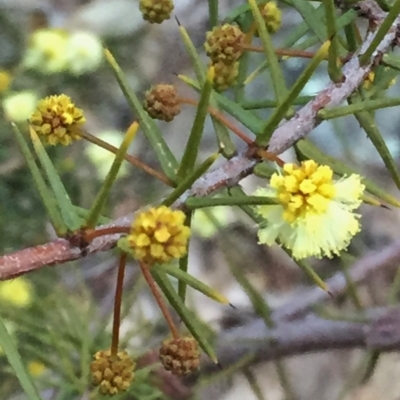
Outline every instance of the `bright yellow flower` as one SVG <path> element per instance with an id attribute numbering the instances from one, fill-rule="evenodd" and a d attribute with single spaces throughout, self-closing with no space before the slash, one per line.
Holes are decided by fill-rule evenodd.
<path id="1" fill-rule="evenodd" d="M 166 263 L 175 258 L 181 258 L 187 253 L 187 244 L 190 234 L 190 228 L 184 225 L 186 217 L 182 211 L 176 210 L 175 211 L 165 206 L 161 206 L 157 208 L 152 208 L 137 215 L 132 225 L 131 233 L 127 237 L 128 242 L 134 252 L 137 259 L 149 265 L 156 263 Z"/>
<path id="2" fill-rule="evenodd" d="M 32 301 L 33 293 L 33 288 L 30 282 L 25 278 L 21 277 L 15 279 L 4 281 L 0 283 L 0 302 L 4 301 L 9 303 L 17 307 L 21 307 L 21 308 L 29 306 Z"/>
<path id="3" fill-rule="evenodd" d="M 328 166 L 320 166 L 313 160 L 302 162 L 300 166 L 292 164 L 285 164 L 282 171 L 272 175 L 269 189 L 257 189 L 254 195 L 278 198 L 280 204 L 258 206 L 257 211 L 264 220 L 258 233 L 259 243 L 271 245 L 277 240 L 285 247 L 291 251 L 295 259 L 301 259 L 311 256 L 320 258 L 324 256 L 331 257 L 347 247 L 352 237 L 360 231 L 359 216 L 353 212 L 362 202 L 361 197 L 365 188 L 359 175 L 353 174 L 348 177 L 344 177 L 337 181 L 333 181 L 333 170 Z"/>
<path id="4" fill-rule="evenodd" d="M 37 110 L 33 113 L 30 119 L 30 123 L 35 131 L 44 138 L 45 142 L 51 145 L 55 145 L 59 143 L 63 145 L 68 145 L 74 141 L 81 139 L 80 133 L 81 129 L 81 125 L 85 123 L 85 119 L 82 110 L 75 106 L 67 95 L 62 94 L 57 96 L 49 96 L 39 102 L 37 106 Z"/>

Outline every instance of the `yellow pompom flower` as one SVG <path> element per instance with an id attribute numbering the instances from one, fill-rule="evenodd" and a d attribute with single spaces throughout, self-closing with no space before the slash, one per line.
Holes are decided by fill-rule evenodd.
<path id="1" fill-rule="evenodd" d="M 138 260 L 142 261 L 148 265 L 159 263 L 166 263 L 175 258 L 182 258 L 187 252 L 187 244 L 190 234 L 190 228 L 184 225 L 186 217 L 182 211 L 177 210 L 173 210 L 165 206 L 161 206 L 157 208 L 152 208 L 137 215 L 132 225 L 131 231 L 127 238 L 129 244 Z"/>
<path id="2" fill-rule="evenodd" d="M 82 124 L 84 124 L 85 120 L 82 110 L 76 107 L 68 96 L 63 94 L 61 95 L 47 97 L 39 102 L 36 110 L 32 115 L 29 122 L 38 135 L 43 137 L 45 142 L 51 145 L 55 145 L 59 143 L 63 145 L 68 145 L 74 141 L 81 139 L 80 133 Z"/>
<path id="3" fill-rule="evenodd" d="M 258 235 L 260 244 L 272 245 L 276 240 L 292 252 L 294 259 L 301 259 L 311 256 L 320 258 L 324 256 L 331 257 L 347 247 L 352 237 L 360 231 L 359 215 L 352 212 L 362 204 L 362 197 L 365 187 L 361 182 L 361 176 L 354 174 L 335 181 L 333 177 L 333 171 L 329 166 L 319 165 L 313 160 L 302 162 L 300 166 L 288 163 L 284 165 L 283 170 L 272 175 L 270 182 L 270 188 L 257 190 L 254 195 L 278 198 L 279 204 L 275 205 L 263 205 L 256 208 L 258 213 L 265 221 L 261 223 Z"/>
<path id="4" fill-rule="evenodd" d="M 123 391 L 126 391 L 129 387 L 134 378 L 134 373 L 135 363 L 126 351 L 119 351 L 116 355 L 112 355 L 110 350 L 106 350 L 104 351 L 98 351 L 95 355 L 90 367 L 92 375 L 93 385 L 98 386 L 101 393 L 105 395 L 115 395 Z"/>
<path id="5" fill-rule="evenodd" d="M 29 39 L 29 43 L 24 57 L 23 64 L 26 68 L 34 69 L 42 73 L 47 74 L 59 73 L 67 69 L 68 65 L 68 60 L 66 54 L 66 46 L 68 38 L 68 32 L 58 29 L 39 29 L 33 33 Z"/>
<path id="6" fill-rule="evenodd" d="M 0 302 L 6 302 L 14 306 L 22 308 L 29 306 L 31 304 L 33 295 L 33 288 L 30 282 L 25 278 L 21 277 L 15 279 L 4 281 L 0 283 Z"/>

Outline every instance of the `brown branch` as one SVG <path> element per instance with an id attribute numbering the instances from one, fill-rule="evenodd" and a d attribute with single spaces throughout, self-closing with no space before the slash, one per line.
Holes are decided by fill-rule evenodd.
<path id="1" fill-rule="evenodd" d="M 297 112 L 293 118 L 283 124 L 274 132 L 269 145 L 268 152 L 280 154 L 309 133 L 321 122 L 317 117 L 318 111 L 324 108 L 340 105 L 357 87 L 369 72 L 372 66 L 380 61 L 381 55 L 387 52 L 392 46 L 397 45 L 396 34 L 400 26 L 400 17 L 398 17 L 390 30 L 371 58 L 368 65 L 361 67 L 356 53 L 343 68 L 344 82 L 339 84 L 332 83 L 311 101 Z M 45 266 L 58 264 L 84 257 L 87 254 L 107 250 L 114 247 L 121 235 L 106 235 L 95 239 L 85 251 L 72 247 L 68 241 L 61 239 L 39 246 L 22 250 L 6 256 L 0 257 L 0 280 L 8 279 Z M 173 206 L 177 208 L 183 208 L 185 200 L 190 196 L 205 196 L 221 188 L 235 185 L 244 177 L 250 174 L 257 161 L 251 158 L 247 150 L 201 177 L 194 185 L 177 200 Z M 378 25 L 386 15 L 377 6 L 375 2 L 367 0 L 356 4 L 359 10 Z M 100 230 L 109 227 L 129 227 L 133 215 L 128 215 L 108 225 L 99 227 Z M 361 52 L 367 48 L 375 34 L 371 32 L 361 48 Z"/>
<path id="2" fill-rule="evenodd" d="M 400 262 L 400 239 L 378 251 L 369 252 L 359 260 L 355 262 L 349 270 L 349 275 L 351 279 L 355 284 L 359 284 L 376 272 L 398 265 Z M 276 309 L 272 314 L 272 318 L 275 323 L 286 320 L 286 321 L 301 317 L 305 315 L 313 305 L 318 304 L 324 301 L 331 299 L 331 295 L 317 287 L 310 289 L 292 299 L 286 304 Z M 338 272 L 332 277 L 326 281 L 330 292 L 335 297 L 345 292 L 347 288 L 346 278 L 342 272 Z"/>
<path id="3" fill-rule="evenodd" d="M 342 349 L 366 348 L 370 350 L 389 351 L 400 349 L 400 309 L 383 308 L 381 309 L 366 310 L 366 322 L 354 322 L 323 319 L 314 315 L 309 315 L 305 318 L 288 322 L 281 322 L 273 328 L 268 328 L 261 319 L 255 319 L 243 326 L 221 332 L 216 343 L 216 352 L 221 365 L 226 368 L 235 363 L 245 356 L 253 356 L 248 360 L 251 364 L 273 360 L 291 356 L 315 352 Z M 217 372 L 218 369 L 212 361 L 204 358 L 201 369 L 203 373 Z"/>

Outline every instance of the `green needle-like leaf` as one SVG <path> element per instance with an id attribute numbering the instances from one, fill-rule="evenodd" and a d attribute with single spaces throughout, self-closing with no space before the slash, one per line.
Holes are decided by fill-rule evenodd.
<path id="1" fill-rule="evenodd" d="M 241 196 L 239 197 L 220 197 L 214 198 L 200 197 L 191 197 L 187 199 L 185 204 L 188 209 L 197 209 L 209 207 L 224 206 L 244 206 L 267 205 L 273 205 L 278 204 L 278 200 L 276 198 L 272 198 L 260 196 Z"/>
<path id="2" fill-rule="evenodd" d="M 125 75 L 109 50 L 105 48 L 105 56 L 112 69 L 113 72 L 121 89 L 132 110 L 138 115 L 140 126 L 150 143 L 164 172 L 170 180 L 175 181 L 178 164 L 176 159 L 163 138 L 162 133 L 156 124 L 143 108 L 141 103 L 136 95 L 130 88 Z"/>
<path id="3" fill-rule="evenodd" d="M 62 237 L 68 232 L 68 228 L 63 219 L 53 194 L 48 187 L 35 161 L 34 157 L 27 144 L 23 135 L 20 131 L 16 124 L 12 123 L 12 127 L 17 139 L 19 145 L 29 168 L 43 203 L 48 213 L 53 226 L 57 234 Z"/>
<path id="4" fill-rule="evenodd" d="M 125 156 L 128 150 L 130 145 L 135 137 L 139 126 L 137 122 L 134 122 L 128 129 L 126 133 L 123 141 L 116 154 L 112 165 L 106 177 L 90 211 L 86 221 L 86 227 L 92 228 L 96 225 L 99 218 L 102 212 L 104 206 L 109 196 L 112 187 L 116 179 L 121 166 Z"/>
<path id="5" fill-rule="evenodd" d="M 150 270 L 154 279 L 171 305 L 180 317 L 189 331 L 198 342 L 203 351 L 209 356 L 214 363 L 218 363 L 215 353 L 212 347 L 201 333 L 203 329 L 201 325 L 202 325 L 186 307 L 175 290 L 166 274 L 160 269 L 154 268 L 156 269 L 151 268 Z"/>
<path id="6" fill-rule="evenodd" d="M 25 367 L 23 363 L 20 355 L 13 339 L 7 331 L 2 318 L 0 316 L 0 345 L 21 386 L 25 393 L 27 400 L 42 400 L 38 392 L 35 387 L 31 377 Z"/>
<path id="7" fill-rule="evenodd" d="M 241 106 L 235 102 L 219 94 L 214 92 L 213 97 L 217 101 L 219 106 L 224 110 L 231 115 L 250 130 L 256 135 L 262 131 L 264 123 L 262 119 L 256 116 L 253 112 L 246 110 Z M 194 80 L 182 75 L 177 76 L 184 82 L 199 92 L 199 85 Z"/>
<path id="8" fill-rule="evenodd" d="M 40 139 L 33 128 L 30 126 L 29 128 L 32 141 L 34 148 L 39 160 L 46 172 L 47 177 L 57 203 L 62 215 L 64 221 L 70 231 L 74 231 L 80 228 L 83 221 L 76 212 L 67 192 L 55 168 L 42 143 Z"/>
<path id="9" fill-rule="evenodd" d="M 156 268 L 161 271 L 179 280 L 184 282 L 191 287 L 196 290 L 200 292 L 206 296 L 222 304 L 229 305 L 229 300 L 218 292 L 205 284 L 186 272 L 175 266 L 171 265 L 159 265 L 152 268 Z"/>
<path id="10" fill-rule="evenodd" d="M 273 113 L 266 123 L 262 134 L 257 136 L 256 143 L 261 146 L 266 146 L 272 134 L 280 122 L 284 117 L 289 108 L 293 103 L 308 82 L 318 66 L 326 56 L 330 43 L 328 40 L 320 48 L 295 83 L 286 97 Z"/>
<path id="11" fill-rule="evenodd" d="M 276 55 L 274 46 L 272 42 L 271 37 L 266 27 L 265 22 L 262 16 L 257 4 L 255 0 L 248 0 L 250 7 L 254 17 L 263 47 L 265 55 L 270 67 L 270 71 L 272 83 L 276 99 L 280 103 L 286 97 L 287 91 L 285 80 L 279 62 L 277 55 Z"/>
<path id="12" fill-rule="evenodd" d="M 164 205 L 169 206 L 173 204 L 182 194 L 192 186 L 194 182 L 198 179 L 209 169 L 219 156 L 219 153 L 216 153 L 207 158 L 194 172 L 186 177 L 179 185 L 162 203 Z"/>
<path id="13" fill-rule="evenodd" d="M 181 180 L 191 174 L 195 166 L 200 146 L 200 142 L 203 134 L 205 121 L 208 113 L 208 107 L 213 87 L 214 76 L 215 72 L 214 67 L 210 67 L 207 73 L 206 79 L 202 90 L 200 99 L 190 135 L 186 147 L 177 175 L 179 180 Z"/>

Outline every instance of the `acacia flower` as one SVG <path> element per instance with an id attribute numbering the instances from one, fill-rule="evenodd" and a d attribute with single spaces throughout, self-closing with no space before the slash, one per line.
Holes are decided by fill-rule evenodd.
<path id="1" fill-rule="evenodd" d="M 142 261 L 148 265 L 159 263 L 166 263 L 170 261 L 174 258 L 181 258 L 187 253 L 187 244 L 190 234 L 190 228 L 184 225 L 186 216 L 181 210 L 173 210 L 165 206 L 161 206 L 157 208 L 151 208 L 137 215 L 132 225 L 131 231 L 127 238 L 129 244 L 138 260 Z"/>
<path id="2" fill-rule="evenodd" d="M 104 351 L 98 351 L 95 355 L 90 367 L 92 375 L 92 380 L 94 385 L 99 387 L 100 393 L 107 395 L 114 395 L 127 390 L 133 380 L 135 363 L 126 351 L 120 351 L 114 357 L 109 349 Z"/>
<path id="3" fill-rule="evenodd" d="M 257 206 L 257 212 L 264 220 L 260 227 L 258 234 L 260 244 L 272 245 L 277 239 L 285 247 L 291 251 L 294 258 L 299 259 L 314 256 L 320 258 L 324 256 L 331 257 L 347 247 L 352 237 L 360 231 L 359 216 L 353 212 L 362 202 L 361 197 L 366 187 L 361 183 L 361 177 L 355 174 L 333 181 L 333 170 L 328 166 L 323 165 L 319 166 L 314 160 L 307 160 L 299 166 L 292 164 L 285 164 L 282 171 L 273 174 L 270 181 L 270 188 L 257 190 L 254 195 L 278 198 L 279 204 Z"/>
<path id="4" fill-rule="evenodd" d="M 45 142 L 51 145 L 55 145 L 59 143 L 63 145 L 68 145 L 74 141 L 81 139 L 80 132 L 81 126 L 85 121 L 83 111 L 79 108 L 75 107 L 75 105 L 67 95 L 61 95 L 51 96 L 47 97 L 39 102 L 36 110 L 32 115 L 30 119 L 30 123 L 35 131 L 40 135 L 44 137 Z"/>
<path id="5" fill-rule="evenodd" d="M 6 117 L 11 121 L 19 123 L 26 122 L 35 110 L 38 100 L 37 94 L 33 91 L 28 90 L 24 91 L 13 93 L 4 98 L 2 104 Z"/>

